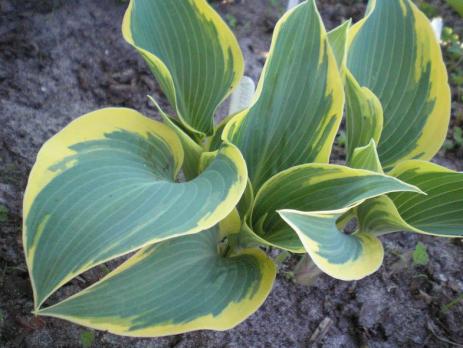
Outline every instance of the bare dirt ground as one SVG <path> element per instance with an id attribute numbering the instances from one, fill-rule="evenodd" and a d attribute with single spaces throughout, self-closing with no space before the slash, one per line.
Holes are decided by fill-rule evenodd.
<path id="1" fill-rule="evenodd" d="M 71 120 L 87 112 L 106 106 L 129 106 L 155 118 L 156 111 L 148 104 L 146 94 L 153 94 L 160 98 L 160 91 L 141 59 L 122 41 L 120 25 L 126 4 L 116 0 L 0 0 L 0 202 L 9 209 L 6 218 L 0 220 L 0 347 L 79 347 L 82 343 L 80 337 L 87 329 L 60 320 L 35 318 L 31 313 L 32 295 L 21 245 L 21 201 L 28 174 L 40 145 Z M 376 274 L 358 282 L 341 282 L 322 275 L 311 288 L 297 285 L 280 274 L 270 296 L 262 308 L 241 325 L 227 332 L 202 331 L 158 339 L 139 339 L 119 337 L 105 332 L 94 332 L 93 347 L 325 347 L 442 347 L 463 345 L 463 303 L 458 303 L 448 308 L 444 307 L 463 293 L 463 244 L 461 239 L 450 240 L 401 233 L 383 237 L 387 256 L 383 266 Z M 268 0 L 243 0 L 214 3 L 237 33 L 247 61 L 246 73 L 257 81 L 269 46 L 273 27 L 284 8 L 280 3 Z M 327 27 L 331 28 L 352 15 L 357 20 L 365 8 L 363 1 L 330 1 L 318 1 Z M 408 257 L 419 240 L 427 246 L 430 260 L 426 266 L 414 266 Z M 100 276 L 97 269 L 65 286 L 63 292 L 73 292 L 95 281 Z M 441 155 L 437 161 L 455 169 L 463 170 L 463 162 L 459 155 Z M 446 21 L 461 27 L 461 21 L 441 1 L 436 1 Z M 295 263 L 293 257 L 283 268 Z M 455 102 L 453 107 L 462 107 Z"/>

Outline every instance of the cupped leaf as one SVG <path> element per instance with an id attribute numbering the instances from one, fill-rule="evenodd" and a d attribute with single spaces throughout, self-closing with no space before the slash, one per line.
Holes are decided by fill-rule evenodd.
<path id="1" fill-rule="evenodd" d="M 356 210 L 357 217 L 359 224 L 359 230 L 365 232 L 376 235 L 381 235 L 399 231 L 408 231 L 421 233 L 421 231 L 410 225 L 402 218 L 393 201 L 387 196 L 382 196 L 367 201 L 361 205 Z"/>
<path id="2" fill-rule="evenodd" d="M 401 217 L 394 204 L 387 195 L 384 195 L 367 200 L 354 209 L 350 211 L 352 217 L 356 217 L 359 225 L 358 230 L 364 233 L 372 234 L 377 236 L 401 230 L 414 230 L 414 228 L 406 223 Z M 351 158 L 350 165 L 354 168 L 365 169 L 380 173 L 383 173 L 383 171 L 373 138 L 369 145 L 355 149 Z"/>
<path id="3" fill-rule="evenodd" d="M 401 217 L 394 204 L 388 196 L 384 195 L 367 200 L 363 203 L 349 211 L 349 215 L 345 215 L 351 218 L 356 217 L 359 225 L 358 230 L 364 233 L 372 234 L 376 236 L 400 230 L 413 230 L 413 227 L 407 224 Z M 379 173 L 384 173 L 381 165 L 374 140 L 372 139 L 369 145 L 355 149 L 350 162 L 350 166 L 354 168 L 370 170 Z"/>
<path id="4" fill-rule="evenodd" d="M 360 85 L 369 89 L 380 99 L 384 112 L 384 126 L 378 146 L 379 156 L 385 168 L 390 168 L 401 160 L 412 159 L 430 159 L 435 155 L 445 140 L 450 114 L 450 93 L 447 74 L 439 45 L 428 20 L 410 0 L 370 0 L 369 9 L 366 19 L 353 26 L 350 32 L 350 47 L 348 53 L 347 66 Z"/>
<path id="5" fill-rule="evenodd" d="M 131 0 L 123 21 L 123 33 L 125 40 L 136 48 L 148 64 L 170 102 L 176 109 L 179 118 L 185 127 L 198 132 L 200 136 L 213 135 L 213 116 L 218 106 L 238 84 L 244 71 L 243 57 L 236 38 L 226 24 L 205 0 L 188 0 L 176 1 L 154 0 Z"/>
<path id="6" fill-rule="evenodd" d="M 409 224 L 425 233 L 440 236 L 455 237 L 459 237 L 463 236 L 463 173 L 455 172 L 439 165 L 421 161 L 413 160 L 401 163 L 391 171 L 392 175 L 410 184 L 417 186 L 428 195 L 417 197 L 406 194 L 392 194 L 390 196 L 402 218 Z"/>
<path id="7" fill-rule="evenodd" d="M 336 211 L 320 212 L 304 212 L 293 210 L 285 210 L 279 211 L 280 216 L 289 224 L 298 235 L 304 247 L 314 262 L 322 271 L 335 278 L 348 281 L 361 279 L 375 272 L 381 265 L 383 260 L 384 252 L 381 242 L 373 235 L 366 233 L 356 233 L 349 235 L 339 230 L 336 224 L 338 219 L 349 210 L 349 208 Z"/>
<path id="8" fill-rule="evenodd" d="M 344 101 L 344 96 L 341 77 L 322 22 L 314 2 L 310 0 L 299 5 L 285 14 L 276 26 L 269 55 L 259 82 L 254 103 L 251 107 L 234 117 L 226 126 L 222 137 L 238 146 L 246 160 L 252 185 L 256 191 L 268 178 L 281 171 L 296 165 L 309 162 L 327 162 L 341 120 Z"/>
<path id="9" fill-rule="evenodd" d="M 387 195 L 384 195 L 367 200 L 354 209 L 350 211 L 351 215 L 356 217 L 359 225 L 358 230 L 364 233 L 372 234 L 377 236 L 401 230 L 418 232 L 415 228 L 404 221 L 397 210 L 393 202 Z M 365 169 L 381 173 L 383 172 L 375 144 L 373 139 L 368 146 L 355 148 L 350 164 L 354 168 Z"/>
<path id="10" fill-rule="evenodd" d="M 366 199 L 397 191 L 405 191 L 421 193 L 420 189 L 392 177 L 364 170 L 348 168 L 343 166 L 326 164 L 306 164 L 289 169 L 278 174 L 265 183 L 257 195 L 251 220 L 251 225 L 254 232 L 262 238 L 284 249 L 297 252 L 301 250 L 302 244 L 295 248 L 295 242 L 298 238 L 276 212 L 280 210 L 295 210 L 309 212 L 331 211 L 356 206 Z"/>
<path id="11" fill-rule="evenodd" d="M 408 231 L 446 237 L 463 237 L 463 173 L 455 172 L 435 164 L 416 160 L 402 162 L 389 173 L 406 182 L 417 186 L 425 192 L 425 196 L 416 197 L 405 193 L 396 193 L 367 202 L 357 209 L 360 227 L 364 231 L 377 234 L 382 234 L 400 231 Z"/>
<path id="12" fill-rule="evenodd" d="M 227 216 L 239 201 L 247 182 L 247 175 L 245 163 L 238 149 L 230 144 L 225 144 L 205 171 L 192 181 L 179 183 L 174 180 L 183 160 L 183 152 L 181 142 L 172 130 L 163 124 L 149 119 L 130 109 L 103 109 L 78 118 L 47 142 L 40 151 L 30 176 L 24 199 L 24 224 L 23 235 L 25 251 L 34 291 L 35 304 L 38 308 L 48 296 L 63 284 L 80 273 L 98 264 L 135 250 L 146 245 L 182 235 L 199 232 L 212 226 Z"/>
<path id="13" fill-rule="evenodd" d="M 117 334 L 129 336 L 164 336 L 202 329 L 225 330 L 234 327 L 257 310 L 271 291 L 276 271 L 274 263 L 260 249 L 246 249 L 227 257 L 222 256 L 217 252 L 218 228 L 213 228 L 192 236 L 182 237 L 144 248 L 122 265 L 99 282 L 68 299 L 51 307 L 41 309 L 37 314 L 61 318 L 83 325 Z"/>
<path id="14" fill-rule="evenodd" d="M 367 87 L 361 87 L 349 71 L 346 71 L 345 85 L 346 101 L 346 133 L 347 139 L 346 143 L 347 153 L 346 152 L 347 162 L 349 163 L 356 148 L 368 145 L 372 138 L 377 144 L 380 140 L 383 127 L 383 110 L 379 100 Z"/>

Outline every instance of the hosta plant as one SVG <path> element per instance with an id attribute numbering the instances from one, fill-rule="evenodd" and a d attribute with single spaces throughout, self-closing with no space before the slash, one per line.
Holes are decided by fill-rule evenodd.
<path id="1" fill-rule="evenodd" d="M 161 336 L 201 329 L 225 330 L 235 326 L 256 311 L 270 293 L 277 268 L 265 251 L 270 247 L 309 255 L 314 264 L 328 275 L 343 280 L 358 280 L 376 271 L 383 261 L 383 246 L 378 236 L 400 230 L 449 237 L 463 236 L 463 175 L 429 162 L 444 142 L 450 115 L 450 93 L 439 45 L 427 19 L 410 0 L 370 0 L 365 18 L 352 26 L 350 20 L 327 34 L 313 0 L 306 1 L 287 12 L 276 25 L 268 57 L 252 100 L 219 123 L 213 121 L 218 107 L 241 83 L 244 67 L 243 57 L 233 33 L 205 0 L 132 0 L 123 19 L 123 37 L 142 55 L 172 107 L 171 115 L 157 107 L 164 122 L 154 121 L 133 110 L 121 108 L 101 109 L 76 119 L 43 146 L 32 170 L 24 199 L 24 247 L 34 295 L 35 314 L 61 318 L 90 327 L 128 336 Z M 98 282 L 59 302 L 48 300 L 53 293 L 83 272 L 126 255 L 125 261 Z M 344 113 L 347 138 L 345 165 L 329 164 L 330 153 Z M 346 224 L 353 219 L 359 222 L 354 233 L 344 233 Z"/>

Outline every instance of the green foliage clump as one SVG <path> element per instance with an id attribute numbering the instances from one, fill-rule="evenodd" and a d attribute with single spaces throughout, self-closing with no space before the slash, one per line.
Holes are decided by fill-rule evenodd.
<path id="1" fill-rule="evenodd" d="M 274 29 L 272 43 L 256 90 L 254 82 L 244 76 L 245 62 L 237 40 L 228 25 L 205 0 L 130 0 L 122 25 L 122 35 L 147 63 L 174 112 L 168 115 L 151 96 L 163 123 L 126 108 L 104 108 L 75 119 L 41 148 L 24 193 L 24 249 L 33 289 L 35 314 L 65 319 L 92 328 L 129 336 L 166 336 L 200 329 L 223 330 L 232 328 L 254 313 L 268 297 L 276 278 L 277 266 L 265 250 L 275 248 L 304 256 L 292 274 L 295 281 L 309 285 L 320 271 L 345 282 L 369 276 L 381 267 L 385 250 L 380 236 L 398 231 L 456 238 L 463 237 L 463 174 L 430 162 L 443 145 L 450 120 L 451 95 L 441 49 L 427 17 L 409 0 L 372 0 L 364 19 L 353 25 L 349 20 L 327 33 L 314 0 L 305 1 L 285 13 Z M 48 298 L 67 282 L 90 269 L 125 256 L 129 258 L 95 284 L 54 305 L 45 305 Z M 345 115 L 345 135 L 338 139 L 344 146 L 343 163 L 330 164 L 333 144 Z M 413 256 L 416 264 L 430 262 L 424 245 L 418 244 Z M 216 111 L 231 96 L 229 116 L 216 123 Z M 92 345 L 92 332 L 82 334 L 83 345 Z"/>

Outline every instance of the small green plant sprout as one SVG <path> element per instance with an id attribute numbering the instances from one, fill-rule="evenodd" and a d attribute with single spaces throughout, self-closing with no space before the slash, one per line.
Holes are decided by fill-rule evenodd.
<path id="1" fill-rule="evenodd" d="M 101 109 L 76 119 L 42 146 L 30 176 L 24 199 L 23 243 L 34 295 L 35 314 L 60 318 L 96 329 L 129 336 L 166 336 L 200 329 L 225 330 L 236 326 L 259 308 L 271 291 L 276 275 L 276 264 L 262 249 L 272 247 L 304 255 L 320 271 L 341 280 L 357 280 L 372 274 L 382 265 L 384 250 L 379 236 L 400 230 L 446 237 L 463 236 L 463 175 L 429 162 L 444 143 L 450 116 L 450 88 L 440 48 L 428 19 L 410 0 L 370 0 L 365 18 L 352 26 L 350 21 L 327 33 L 314 0 L 304 1 L 285 13 L 276 26 L 268 57 L 252 100 L 234 104 L 233 113 L 220 123 L 213 122 L 217 108 L 241 83 L 244 67 L 243 57 L 235 36 L 206 0 L 131 0 L 123 21 L 123 36 L 145 60 L 176 114 L 171 116 L 158 107 L 163 122 L 154 121 L 133 110 L 122 108 Z M 73 278 L 94 267 L 129 254 L 130 258 L 96 283 L 55 304 L 48 298 Z M 346 124 L 346 165 L 329 164 L 330 153 L 345 110 Z M 356 227 L 350 234 L 344 230 L 356 220 Z"/>
<path id="2" fill-rule="evenodd" d="M 442 312 L 447 313 L 452 310 L 455 306 L 463 304 L 463 293 L 461 293 L 453 300 L 447 304 L 442 306 Z"/>
<path id="3" fill-rule="evenodd" d="M 427 247 L 422 243 L 418 242 L 412 254 L 412 260 L 414 265 L 417 266 L 424 266 L 428 264 L 429 260 L 429 256 L 427 251 Z"/>
<path id="4" fill-rule="evenodd" d="M 93 332 L 91 331 L 85 331 L 81 333 L 79 338 L 80 340 L 80 344 L 82 348 L 91 348 L 94 342 L 95 338 L 95 336 Z"/>

